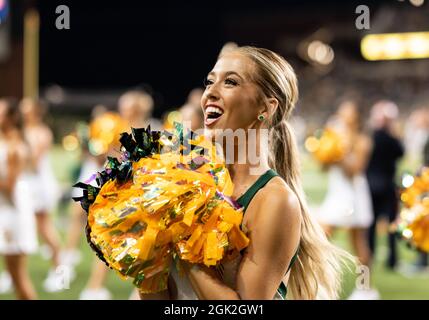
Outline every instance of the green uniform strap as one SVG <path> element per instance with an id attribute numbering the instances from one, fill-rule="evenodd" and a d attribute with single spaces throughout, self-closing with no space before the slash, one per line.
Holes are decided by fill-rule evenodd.
<path id="1" fill-rule="evenodd" d="M 259 177 L 255 183 L 239 198 L 238 197 L 237 201 L 240 205 L 244 207 L 244 212 L 245 212 L 249 204 L 257 192 L 267 184 L 273 177 L 278 176 L 278 175 L 274 170 L 270 169 L 269 170 Z"/>

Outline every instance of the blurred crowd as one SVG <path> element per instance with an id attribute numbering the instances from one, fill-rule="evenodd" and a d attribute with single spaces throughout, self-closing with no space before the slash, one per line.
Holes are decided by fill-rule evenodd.
<path id="1" fill-rule="evenodd" d="M 394 223 L 398 221 L 398 216 L 400 209 L 400 189 L 406 186 L 401 179 L 401 173 L 398 166 L 405 158 L 410 171 L 428 165 L 429 137 L 429 108 L 420 108 L 412 111 L 404 124 L 399 122 L 399 108 L 393 101 L 385 100 L 376 101 L 370 108 L 369 115 L 365 121 L 358 100 L 347 98 L 340 102 L 337 110 L 329 118 L 324 127 L 339 133 L 342 154 L 339 160 L 323 164 L 328 176 L 327 192 L 321 206 L 314 211 L 329 237 L 337 228 L 344 228 L 349 232 L 351 248 L 361 263 L 370 273 L 374 263 L 377 244 L 377 237 L 381 232 L 387 235 L 387 257 L 383 257 L 387 269 L 407 274 L 428 271 L 428 258 L 425 252 L 418 253 L 414 264 L 409 265 L 400 264 L 397 241 L 398 237 L 393 227 Z M 356 287 L 348 299 L 354 300 L 373 300 L 381 298 L 378 291 L 370 282 L 366 287 Z M 381 219 L 384 223 L 384 228 L 378 223 Z"/>
<path id="2" fill-rule="evenodd" d="M 9 292 L 14 288 L 17 299 L 36 299 L 37 295 L 30 275 L 27 256 L 40 251 L 51 259 L 51 267 L 47 272 L 42 288 L 47 292 L 57 292 L 65 289 L 65 280 L 72 281 L 76 277 L 75 266 L 81 261 L 80 243 L 84 235 L 85 213 L 79 204 L 70 198 L 81 196 L 82 191 L 72 187 L 73 183 L 63 189 L 55 176 L 50 156 L 53 146 L 54 139 L 52 131 L 44 120 L 48 110 L 46 105 L 42 100 L 26 98 L 20 101 L 10 98 L 0 98 L 0 105 L 0 253 L 4 258 L 4 270 L 0 274 L 0 294 Z M 107 139 L 119 139 L 118 135 L 111 135 L 113 129 L 121 120 L 123 130 L 150 126 L 153 131 L 172 127 L 174 121 L 192 124 L 190 128 L 194 130 L 201 128 L 203 123 L 203 114 L 200 107 L 201 89 L 193 89 L 182 108 L 166 113 L 162 120 L 151 117 L 155 102 L 150 94 L 142 90 L 132 90 L 124 93 L 118 100 L 117 110 L 108 110 L 104 105 L 97 105 L 92 109 L 90 124 L 79 124 L 73 134 L 79 138 L 80 156 L 78 167 L 73 173 L 73 180 L 95 184 L 95 172 L 101 171 L 108 155 L 119 156 L 118 146 L 110 141 L 105 147 L 102 143 Z M 99 259 L 94 259 L 93 269 L 87 285 L 80 295 L 80 299 L 110 299 L 111 295 L 104 285 L 108 269 Z M 62 238 L 54 220 L 53 214 L 61 199 L 70 202 L 70 213 L 68 218 L 66 234 Z M 99 131 L 97 138 L 94 129 Z"/>

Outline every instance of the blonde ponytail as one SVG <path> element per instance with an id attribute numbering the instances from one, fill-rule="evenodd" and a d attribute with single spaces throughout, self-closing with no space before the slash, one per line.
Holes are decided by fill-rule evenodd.
<path id="1" fill-rule="evenodd" d="M 341 278 L 343 267 L 341 261 L 351 259 L 349 255 L 331 244 L 324 233 L 322 229 L 310 214 L 305 200 L 305 196 L 301 185 L 300 172 L 300 167 L 298 157 L 298 150 L 293 132 L 288 123 L 285 120 L 280 123 L 278 127 L 272 128 L 272 146 L 270 164 L 276 171 L 286 182 L 296 195 L 300 203 L 302 216 L 301 235 L 298 257 L 291 269 L 288 286 L 292 295 L 295 299 L 314 299 L 323 297 L 325 299 L 336 299 L 341 288 Z"/>
<path id="2" fill-rule="evenodd" d="M 320 226 L 309 212 L 301 184 L 299 154 L 295 139 L 294 134 L 287 121 L 291 114 L 298 97 L 298 89 L 296 76 L 291 66 L 281 57 L 270 50 L 252 47 L 240 47 L 235 50 L 250 58 L 256 65 L 256 69 L 254 81 L 258 84 L 264 97 L 273 97 L 277 99 L 279 104 L 274 114 L 270 120 L 270 166 L 281 176 L 296 195 L 300 203 L 302 219 L 300 243 L 297 259 L 292 266 L 288 283 L 288 287 L 294 299 L 314 299 L 318 298 L 331 299 L 337 299 L 341 288 L 341 281 L 345 263 L 353 259 L 349 254 L 331 244 Z"/>

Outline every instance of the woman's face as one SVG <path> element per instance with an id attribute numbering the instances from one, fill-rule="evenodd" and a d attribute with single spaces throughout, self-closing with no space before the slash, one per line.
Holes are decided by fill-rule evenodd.
<path id="1" fill-rule="evenodd" d="M 145 101 L 146 99 L 139 100 L 139 98 L 131 96 L 125 96 L 120 100 L 119 105 L 119 112 L 122 117 L 126 120 L 130 122 L 136 121 L 136 119 L 141 119 L 141 118 L 145 119 L 149 117 L 151 110 L 151 106 L 149 101 Z"/>
<path id="2" fill-rule="evenodd" d="M 251 81 L 251 76 L 255 71 L 255 65 L 248 57 L 236 52 L 232 52 L 223 55 L 217 62 L 211 72 L 207 75 L 206 88 L 201 99 L 201 104 L 204 114 L 204 125 L 210 136 L 214 137 L 216 129 L 220 130 L 231 129 L 234 131 L 240 128 L 246 129 L 254 127 L 257 122 L 257 118 L 263 107 L 258 101 L 258 88 L 256 84 Z"/>
<path id="3" fill-rule="evenodd" d="M 134 99 L 130 97 L 125 97 L 120 100 L 119 107 L 119 112 L 122 117 L 126 120 L 129 121 L 136 117 L 138 117 L 138 106 L 135 102 L 135 99 Z"/>

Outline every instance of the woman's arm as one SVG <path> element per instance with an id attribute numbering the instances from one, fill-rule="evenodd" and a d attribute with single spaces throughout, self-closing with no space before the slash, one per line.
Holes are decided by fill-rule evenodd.
<path id="1" fill-rule="evenodd" d="M 277 186 L 266 188 L 258 192 L 248 209 L 246 215 L 251 214 L 252 220 L 248 224 L 250 243 L 244 255 L 238 271 L 236 288 L 231 288 L 227 286 L 206 267 L 188 266 L 187 273 L 190 281 L 199 298 L 212 300 L 217 299 L 236 300 L 241 299 L 245 300 L 254 299 L 272 299 L 287 271 L 290 262 L 298 247 L 300 236 L 300 208 L 298 200 L 289 188 Z"/>

